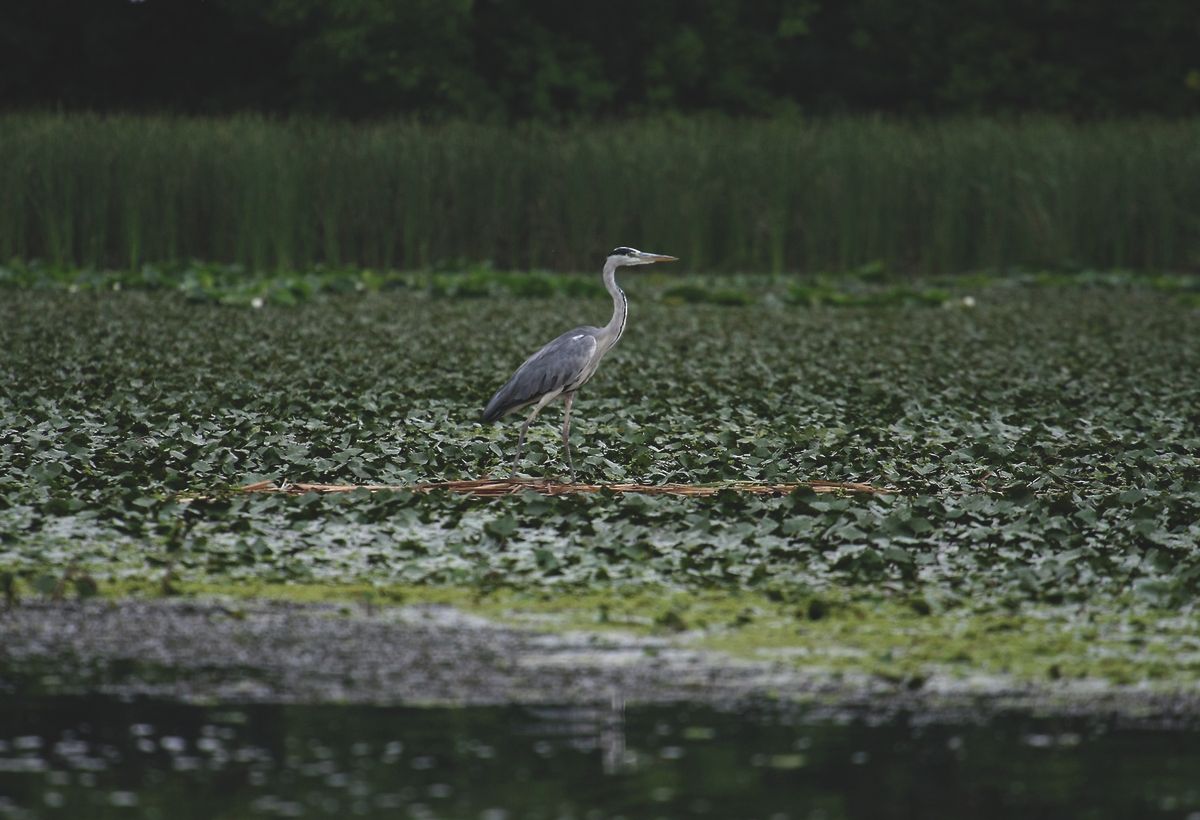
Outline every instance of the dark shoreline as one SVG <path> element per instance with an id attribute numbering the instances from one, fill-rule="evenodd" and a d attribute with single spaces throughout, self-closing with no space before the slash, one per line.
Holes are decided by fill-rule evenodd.
<path id="1" fill-rule="evenodd" d="M 549 632 L 500 625 L 444 606 L 414 606 L 365 610 L 361 607 L 248 600 L 191 599 L 22 603 L 0 614 L 0 689 L 7 697 L 100 694 L 123 698 L 146 697 L 194 703 L 332 703 L 423 706 L 472 706 L 518 704 L 694 703 L 733 709 L 764 703 L 802 706 L 810 720 L 856 716 L 874 720 L 906 713 L 929 723 L 972 723 L 1015 710 L 1048 717 L 1109 717 L 1118 724 L 1183 729 L 1200 727 L 1200 689 L 1161 690 L 1093 681 L 1022 683 L 1000 679 L 935 677 L 918 682 L 813 674 L 790 663 L 745 661 L 722 654 L 682 647 L 668 640 L 611 633 Z"/>

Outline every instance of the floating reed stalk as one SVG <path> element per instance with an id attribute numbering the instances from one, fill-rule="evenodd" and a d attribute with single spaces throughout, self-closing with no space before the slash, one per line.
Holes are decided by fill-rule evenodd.
<path id="1" fill-rule="evenodd" d="M 298 494 L 313 493 L 344 493 L 356 491 L 429 493 L 439 491 L 482 497 L 500 497 L 530 491 L 550 496 L 598 493 L 602 491 L 621 494 L 628 493 L 698 497 L 711 497 L 725 491 L 758 495 L 780 496 L 789 494 L 802 487 L 820 493 L 882 494 L 891 491 L 863 483 L 818 481 L 773 484 L 750 482 L 736 482 L 719 485 L 698 485 L 671 483 L 655 485 L 630 483 L 604 484 L 561 483 L 543 479 L 506 478 L 422 483 L 405 485 L 357 484 L 324 484 L 263 481 L 241 487 L 241 492 Z"/>

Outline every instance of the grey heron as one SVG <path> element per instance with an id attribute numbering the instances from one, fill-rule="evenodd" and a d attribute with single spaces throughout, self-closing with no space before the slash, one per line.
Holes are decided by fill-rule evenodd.
<path id="1" fill-rule="evenodd" d="M 482 420 L 491 423 L 511 412 L 533 406 L 521 428 L 513 468 L 515 473 L 529 426 L 544 407 L 560 397 L 564 401 L 563 444 L 567 464 L 573 480 L 575 476 L 569 445 L 569 438 L 572 406 L 576 392 L 593 376 L 605 354 L 619 341 L 625 329 L 628 306 L 627 298 L 615 281 L 617 267 L 676 261 L 676 257 L 642 251 L 627 247 L 618 247 L 608 255 L 603 270 L 603 282 L 613 301 L 613 315 L 605 327 L 582 326 L 567 331 L 530 356 L 492 397 L 483 413 Z"/>

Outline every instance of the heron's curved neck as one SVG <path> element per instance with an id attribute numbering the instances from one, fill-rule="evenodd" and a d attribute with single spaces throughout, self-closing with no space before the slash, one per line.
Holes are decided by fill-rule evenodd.
<path id="1" fill-rule="evenodd" d="M 628 307 L 628 302 L 624 293 L 616 283 L 615 275 L 617 266 L 614 260 L 610 259 L 606 262 L 603 272 L 603 280 L 606 288 L 613 300 L 614 309 L 612 317 L 609 322 L 602 330 L 601 341 L 608 348 L 612 347 L 621 337 L 625 329 Z"/>

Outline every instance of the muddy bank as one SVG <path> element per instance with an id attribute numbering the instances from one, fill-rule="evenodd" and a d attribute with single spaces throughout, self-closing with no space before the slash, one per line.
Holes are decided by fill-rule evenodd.
<path id="1" fill-rule="evenodd" d="M 505 627 L 440 606 L 398 607 L 368 612 L 362 607 L 278 602 L 128 601 L 21 604 L 0 616 L 5 676 L 53 693 L 97 689 L 116 694 L 144 694 L 187 700 L 233 700 L 257 702 L 328 702 L 485 705 L 510 703 L 595 702 L 617 695 L 635 702 L 729 699 L 771 687 L 775 682 L 771 665 L 722 662 L 704 653 L 674 648 L 662 640 L 578 634 L 554 634 Z"/>
<path id="2" fill-rule="evenodd" d="M 20 604 L 0 613 L 0 687 L 7 695 L 97 692 L 120 696 L 149 696 L 194 702 L 335 703 L 443 705 L 646 703 L 693 702 L 727 707 L 762 700 L 807 702 L 813 708 L 884 716 L 902 711 L 923 713 L 935 721 L 972 721 L 1012 708 L 1057 715 L 1105 715 L 1140 724 L 1192 726 L 1200 724 L 1200 690 L 1162 690 L 1089 681 L 1018 684 L 1003 678 L 934 676 L 920 680 L 888 680 L 865 676 L 837 676 L 782 661 L 753 662 L 680 646 L 666 639 L 612 633 L 550 632 L 504 626 L 442 606 L 410 606 L 371 610 L 356 606 L 237 600 L 126 600 Z"/>

